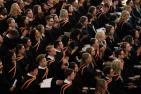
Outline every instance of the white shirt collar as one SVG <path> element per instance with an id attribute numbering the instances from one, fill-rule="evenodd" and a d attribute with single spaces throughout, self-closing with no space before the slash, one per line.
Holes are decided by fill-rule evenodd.
<path id="1" fill-rule="evenodd" d="M 48 58 L 49 58 L 54 61 L 55 59 L 55 57 L 48 55 L 47 59 Z"/>
<path id="2" fill-rule="evenodd" d="M 33 74 L 27 73 L 28 76 L 34 77 L 36 76 L 31 75 Z"/>
<path id="3" fill-rule="evenodd" d="M 65 78 L 64 83 L 69 84 L 73 83 L 72 82 L 66 79 Z"/>
<path id="4" fill-rule="evenodd" d="M 88 43 L 86 46 L 85 44 L 83 48 L 81 48 L 83 49 L 81 50 L 85 52 L 87 48 L 91 47 Z"/>
<path id="5" fill-rule="evenodd" d="M 62 52 L 60 50 L 56 49 L 56 52 Z"/>
<path id="6" fill-rule="evenodd" d="M 45 69 L 47 67 L 38 66 L 38 69 Z"/>

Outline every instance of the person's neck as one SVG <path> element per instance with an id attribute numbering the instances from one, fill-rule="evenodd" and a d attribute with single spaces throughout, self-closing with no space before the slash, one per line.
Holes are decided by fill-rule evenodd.
<path id="1" fill-rule="evenodd" d="M 12 30 L 16 29 L 16 27 L 10 26 L 9 25 L 9 29 Z"/>
<path id="2" fill-rule="evenodd" d="M 129 52 L 127 50 L 125 53 L 126 58 L 127 57 L 129 56 Z"/>
<path id="3" fill-rule="evenodd" d="M 26 51 L 30 50 L 30 47 L 28 45 L 26 48 Z"/>
<path id="4" fill-rule="evenodd" d="M 71 78 L 68 77 L 67 80 L 71 82 L 72 81 Z"/>
<path id="5" fill-rule="evenodd" d="M 58 51 L 62 51 L 62 49 L 58 48 L 55 49 Z"/>
<path id="6" fill-rule="evenodd" d="M 36 74 L 35 76 L 33 72 L 29 72 L 28 75 L 28 76 L 35 77 L 36 77 Z"/>
<path id="7" fill-rule="evenodd" d="M 112 76 L 111 75 L 107 75 L 108 78 L 111 79 L 112 79 Z"/>
<path id="8" fill-rule="evenodd" d="M 72 84 L 72 81 L 69 77 L 65 79 L 69 84 Z"/>
<path id="9" fill-rule="evenodd" d="M 56 57 L 53 55 L 49 54 L 50 57 Z"/>
<path id="10" fill-rule="evenodd" d="M 18 53 L 17 56 L 24 56 L 24 54 L 20 53 Z"/>
<path id="11" fill-rule="evenodd" d="M 53 26 L 48 24 L 45 26 L 50 29 L 52 29 Z"/>
<path id="12" fill-rule="evenodd" d="M 113 35 L 109 35 L 109 38 L 112 39 L 113 39 Z"/>

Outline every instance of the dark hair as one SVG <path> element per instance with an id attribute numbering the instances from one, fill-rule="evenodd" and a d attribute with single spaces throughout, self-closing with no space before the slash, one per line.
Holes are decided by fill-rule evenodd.
<path id="1" fill-rule="evenodd" d="M 91 47 L 94 43 L 95 45 L 95 41 L 98 40 L 96 38 L 92 38 L 90 41 L 90 42 Z"/>
<path id="2" fill-rule="evenodd" d="M 66 70 L 65 68 L 64 75 L 66 79 L 69 75 L 71 75 L 72 72 L 74 72 L 73 69 L 67 68 Z"/>
<path id="3" fill-rule="evenodd" d="M 128 45 L 129 43 L 128 42 L 124 42 L 121 44 L 121 49 L 122 47 L 123 51 L 125 51 L 127 43 Z"/>
<path id="4" fill-rule="evenodd" d="M 132 44 L 133 38 L 131 35 L 128 35 L 123 38 L 123 42 L 129 42 L 127 43 Z"/>
<path id="5" fill-rule="evenodd" d="M 39 67 L 35 64 L 29 64 L 28 68 L 28 72 L 31 72 L 38 68 Z"/>
<path id="6" fill-rule="evenodd" d="M 106 25 L 106 35 L 109 35 L 111 30 L 113 26 L 111 25 Z"/>
<path id="7" fill-rule="evenodd" d="M 34 5 L 33 8 L 33 13 L 35 17 L 39 17 L 43 14 L 41 13 L 39 13 L 38 8 L 42 6 L 39 5 Z"/>
<path id="8" fill-rule="evenodd" d="M 53 16 L 50 15 L 46 17 L 46 21 L 50 21 L 48 20 L 53 19 Z"/>
<path id="9" fill-rule="evenodd" d="M 46 12 L 46 9 L 43 7 L 47 4 L 46 3 L 42 3 L 41 6 L 42 11 L 45 12 Z"/>
<path id="10" fill-rule="evenodd" d="M 54 47 L 57 48 L 58 47 L 60 42 L 61 42 L 63 41 L 58 40 L 54 43 Z"/>
<path id="11" fill-rule="evenodd" d="M 83 24 L 84 24 L 85 20 L 86 22 L 87 16 L 81 16 L 79 20 L 80 23 Z"/>
<path id="12" fill-rule="evenodd" d="M 116 49 L 115 48 L 115 52 L 114 52 L 116 57 L 118 57 L 121 53 L 122 50 L 123 52 L 123 49 L 119 47 Z"/>
<path id="13" fill-rule="evenodd" d="M 70 35 L 70 38 L 74 40 L 78 37 L 75 37 L 81 34 L 81 30 L 80 29 L 76 29 L 72 31 Z"/>
<path id="14" fill-rule="evenodd" d="M 127 6 L 132 0 L 127 0 L 126 2 Z M 133 0 L 133 1 L 134 1 L 135 0 Z"/>
<path id="15" fill-rule="evenodd" d="M 115 21 L 111 21 L 110 20 L 109 25 L 113 25 L 111 26 L 116 27 L 116 22 Z"/>
<path id="16" fill-rule="evenodd" d="M 63 9 L 66 9 L 69 13 L 69 8 L 71 5 L 72 4 L 68 4 L 64 6 Z"/>
<path id="17" fill-rule="evenodd" d="M 69 68 L 73 69 L 74 71 L 76 63 L 74 62 L 70 62 L 69 64 Z"/>
<path id="18" fill-rule="evenodd" d="M 27 9 L 25 12 L 26 16 L 30 10 L 31 12 L 32 10 L 32 9 Z"/>
<path id="19" fill-rule="evenodd" d="M 95 6 L 90 6 L 89 11 L 88 9 L 88 13 L 92 14 L 93 12 L 96 8 Z"/>
<path id="20" fill-rule="evenodd" d="M 14 18 L 9 18 L 8 17 L 7 22 L 9 25 L 13 19 L 14 21 Z"/>
<path id="21" fill-rule="evenodd" d="M 13 36 L 14 38 L 18 38 L 20 36 L 19 32 L 15 29 L 9 29 L 7 32 Z"/>
<path id="22" fill-rule="evenodd" d="M 85 16 L 87 16 L 89 23 L 90 21 L 93 17 L 92 18 L 92 14 L 89 13 Z"/>
<path id="23" fill-rule="evenodd" d="M 105 66 L 103 70 L 104 75 L 106 76 L 108 73 L 109 75 L 112 68 L 111 66 Z"/>
<path id="24" fill-rule="evenodd" d="M 30 41 L 30 38 L 28 37 L 24 37 L 22 40 L 22 44 L 26 44 L 29 39 Z"/>
<path id="25" fill-rule="evenodd" d="M 18 54 L 20 49 L 25 45 L 22 44 L 17 44 L 16 49 L 16 54 Z"/>

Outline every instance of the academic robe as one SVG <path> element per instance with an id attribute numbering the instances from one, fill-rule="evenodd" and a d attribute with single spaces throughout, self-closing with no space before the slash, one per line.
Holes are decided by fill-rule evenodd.
<path id="1" fill-rule="evenodd" d="M 64 83 L 64 85 L 62 85 L 60 92 L 60 94 L 72 94 L 71 90 L 71 86 L 73 85 Z"/>
<path id="2" fill-rule="evenodd" d="M 44 80 L 50 78 L 49 73 L 49 69 L 47 67 L 45 68 L 38 67 L 38 74 L 37 78 L 38 80 L 38 84 L 39 84 Z M 39 88 L 39 90 L 40 94 L 49 93 L 51 93 L 51 88 Z"/>
<path id="3" fill-rule="evenodd" d="M 39 88 L 38 81 L 36 77 L 31 77 L 33 76 L 26 75 L 23 81 L 23 83 L 21 87 L 21 94 L 39 94 L 38 89 L 39 91 Z"/>

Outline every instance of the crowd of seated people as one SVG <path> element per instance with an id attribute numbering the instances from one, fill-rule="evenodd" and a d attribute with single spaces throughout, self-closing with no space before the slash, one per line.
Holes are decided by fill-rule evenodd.
<path id="1" fill-rule="evenodd" d="M 3 94 L 141 94 L 141 0 L 0 0 L 0 93 Z"/>

